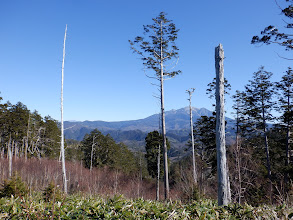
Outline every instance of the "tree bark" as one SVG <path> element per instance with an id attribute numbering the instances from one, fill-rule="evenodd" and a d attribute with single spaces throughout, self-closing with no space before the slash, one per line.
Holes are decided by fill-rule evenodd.
<path id="1" fill-rule="evenodd" d="M 270 182 L 270 199 L 272 203 L 272 183 L 271 168 L 269 152 L 269 148 L 267 135 L 266 122 L 264 109 L 264 105 L 262 102 L 262 111 L 263 125 L 263 129 L 264 141 L 266 153 L 266 159 L 268 175 Z"/>
<path id="2" fill-rule="evenodd" d="M 193 179 L 195 184 L 197 184 L 197 174 L 196 169 L 195 156 L 194 141 L 193 128 L 192 111 L 191 98 L 192 94 L 194 91 L 194 89 L 190 90 L 187 90 L 187 91 L 189 94 L 189 100 L 188 98 L 189 102 L 190 116 L 190 122 L 191 136 L 192 152 L 193 169 Z"/>
<path id="3" fill-rule="evenodd" d="M 95 136 L 93 136 L 92 148 L 91 149 L 91 154 L 90 167 L 90 171 L 92 171 L 92 170 L 93 164 L 92 166 L 93 162 L 93 155 L 95 143 Z"/>
<path id="4" fill-rule="evenodd" d="M 163 145 L 163 149 L 164 167 L 164 177 L 165 195 L 165 200 L 168 200 L 169 198 L 169 186 L 168 167 L 168 162 L 167 149 L 166 136 L 165 119 L 164 100 L 164 75 L 163 56 L 163 52 L 162 37 L 162 33 L 161 35 L 161 46 L 160 51 L 161 51 L 160 69 L 160 74 L 161 100 L 161 107 L 162 123 L 162 127 Z M 161 23 L 161 34 L 162 32 L 162 21 Z"/>
<path id="5" fill-rule="evenodd" d="M 10 136 L 8 144 L 8 153 L 9 167 L 8 172 L 9 170 L 9 177 L 13 176 L 12 175 L 12 151 L 11 147 L 12 149 L 11 142 L 11 133 Z"/>
<path id="6" fill-rule="evenodd" d="M 160 150 L 160 145 L 159 143 L 158 150 L 157 165 L 157 179 L 156 194 L 156 200 L 158 201 L 160 198 L 159 186 L 160 180 L 160 154 L 161 148 Z"/>
<path id="7" fill-rule="evenodd" d="M 30 113 L 29 111 L 29 116 L 27 130 L 27 134 L 25 146 L 25 153 L 24 151 L 25 155 L 25 162 L 27 162 L 27 156 L 28 148 L 29 142 L 28 144 L 29 140 L 29 134 L 30 120 Z"/>
<path id="8" fill-rule="evenodd" d="M 63 53 L 62 70 L 61 87 L 61 153 L 62 169 L 63 177 L 64 191 L 66 195 L 67 193 L 67 186 L 66 171 L 65 162 L 64 137 L 64 132 L 63 115 L 63 90 L 64 74 L 64 70 L 65 52 L 65 46 L 67 30 L 67 25 L 66 25 L 64 38 Z"/>
<path id="9" fill-rule="evenodd" d="M 289 151 L 291 140 L 290 134 L 291 128 L 291 122 L 288 116 L 287 117 L 286 135 L 286 154 L 285 167 L 288 168 L 290 162 L 290 158 Z M 285 185 L 284 189 L 286 197 L 287 197 L 288 191 L 288 185 L 287 187 L 288 179 L 288 172 L 286 169 L 284 176 L 284 181 Z M 291 111 L 290 110 L 291 100 L 290 101 L 291 93 L 291 86 L 289 86 L 287 94 L 287 104 L 288 108 L 287 112 Z"/>
<path id="10" fill-rule="evenodd" d="M 238 203 L 241 204 L 242 191 L 242 187 L 241 164 L 241 149 L 239 141 L 238 126 L 237 124 L 236 141 L 236 169 L 238 173 Z"/>
<path id="11" fill-rule="evenodd" d="M 220 43 L 219 46 L 215 48 L 215 56 L 216 78 L 216 135 L 217 157 L 217 162 L 218 184 L 218 206 L 227 205 L 231 200 L 230 194 L 229 190 L 227 164 L 226 154 L 225 137 L 225 122 L 224 99 L 224 69 L 223 65 L 224 57 L 224 52 L 223 48 Z"/>

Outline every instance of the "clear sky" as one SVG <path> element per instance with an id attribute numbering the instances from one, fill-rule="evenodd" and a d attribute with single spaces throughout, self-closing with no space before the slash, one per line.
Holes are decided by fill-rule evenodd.
<path id="1" fill-rule="evenodd" d="M 232 86 L 232 95 L 236 89 L 243 90 L 244 86 L 261 65 L 265 66 L 265 70 L 273 72 L 275 81 L 279 80 L 292 61 L 285 60 L 278 57 L 277 53 L 288 58 L 293 58 L 292 52 L 287 52 L 282 48 L 272 45 L 255 46 L 250 44 L 252 36 L 257 35 L 268 25 L 275 25 L 281 29 L 285 26 L 280 10 L 274 0 L 247 0 L 243 1 L 227 0 L 196 1 L 192 0 L 150 0 L 146 1 L 132 0 L 25 0 L 0 0 L 0 91 L 4 101 L 8 100 L 14 104 L 20 100 L 32 110 L 36 109 L 43 116 L 49 115 L 60 121 L 60 95 L 62 50 L 65 25 L 68 24 L 68 36 L 66 44 L 65 78 L 64 85 L 64 120 L 95 120 L 114 121 L 140 119 L 159 112 L 159 102 L 153 96 L 158 88 L 151 85 L 152 81 L 145 76 L 142 63 L 138 56 L 131 51 L 128 41 L 143 33 L 143 25 L 152 24 L 152 19 L 162 11 L 168 13 L 167 18 L 171 19 L 180 30 L 178 34 L 179 60 L 178 69 L 182 70 L 182 74 L 165 82 L 165 110 L 178 109 L 188 105 L 186 90 L 192 87 L 196 88 L 192 100 L 194 106 L 199 108 L 204 107 L 211 110 L 213 101 L 205 93 L 208 84 L 215 77 L 214 52 L 216 46 L 222 42 L 225 53 L 225 76 Z M 230 97 L 226 97 L 227 101 L 226 109 L 229 117 L 232 110 Z"/>

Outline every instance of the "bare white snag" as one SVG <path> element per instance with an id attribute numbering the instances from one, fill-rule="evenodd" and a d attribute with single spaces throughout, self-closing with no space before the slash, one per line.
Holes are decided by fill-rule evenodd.
<path id="1" fill-rule="evenodd" d="M 92 142 L 91 154 L 90 169 L 90 173 L 92 171 L 93 165 L 93 158 L 94 148 L 96 144 L 95 141 L 96 137 L 94 134 Z"/>
<path id="2" fill-rule="evenodd" d="M 215 57 L 216 79 L 216 135 L 217 157 L 217 163 L 218 185 L 218 206 L 227 205 L 231 201 L 231 197 L 229 184 L 226 154 L 225 137 L 225 122 L 224 99 L 224 64 L 223 66 L 224 58 L 224 52 L 222 44 L 219 44 L 219 46 L 215 48 Z"/>
<path id="3" fill-rule="evenodd" d="M 197 175 L 195 163 L 195 156 L 194 141 L 193 128 L 192 111 L 191 98 L 193 93 L 195 89 L 193 88 L 190 89 L 185 91 L 189 94 L 189 100 L 188 98 L 189 102 L 190 116 L 190 121 L 191 137 L 192 151 L 193 167 L 193 175 L 194 183 L 197 184 Z"/>
<path id="4" fill-rule="evenodd" d="M 8 144 L 8 153 L 9 167 L 9 177 L 13 176 L 12 175 L 12 153 L 11 138 L 11 133 L 10 136 Z"/>
<path id="5" fill-rule="evenodd" d="M 61 155 L 62 167 L 63 177 L 64 191 L 66 195 L 67 193 L 67 184 L 66 173 L 65 160 L 64 143 L 64 132 L 63 115 L 63 92 L 64 74 L 64 70 L 65 52 L 65 46 L 67 30 L 67 23 L 66 25 L 64 38 L 63 51 L 62 69 L 61 86 Z"/>
<path id="6" fill-rule="evenodd" d="M 29 143 L 28 144 L 29 139 L 29 135 L 30 123 L 30 111 L 29 113 L 28 123 L 27 130 L 27 134 L 25 146 L 25 162 L 27 162 L 27 155 Z"/>

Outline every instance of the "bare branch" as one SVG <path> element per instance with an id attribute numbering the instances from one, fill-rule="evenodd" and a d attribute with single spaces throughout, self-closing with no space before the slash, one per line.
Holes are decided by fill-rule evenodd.
<path id="1" fill-rule="evenodd" d="M 280 6 L 278 2 L 276 1 L 278 0 L 274 0 L 277 6 L 278 6 L 281 11 L 283 10 Z"/>
<path id="2" fill-rule="evenodd" d="M 153 83 L 150 84 L 154 86 L 160 87 L 161 86 Z"/>
<path id="3" fill-rule="evenodd" d="M 171 52 L 169 52 L 169 55 L 165 57 L 162 58 L 162 60 L 164 60 L 168 58 L 169 58 L 173 51 L 173 47 L 171 50 Z"/>
<path id="4" fill-rule="evenodd" d="M 152 28 L 155 35 L 158 40 L 160 40 L 160 39 L 157 34 L 152 25 L 151 29 Z"/>
<path id="5" fill-rule="evenodd" d="M 164 81 L 169 80 L 175 77 L 175 75 L 168 75 L 165 77 L 164 75 Z M 168 76 L 168 77 L 167 78 L 167 76 Z"/>
<path id="6" fill-rule="evenodd" d="M 155 98 L 160 99 L 160 96 L 155 95 L 151 95 Z"/>
<path id="7" fill-rule="evenodd" d="M 275 53 L 281 58 L 287 60 L 293 60 L 293 59 L 288 58 L 281 56 L 276 52 Z"/>
<path id="8" fill-rule="evenodd" d="M 132 49 L 138 54 L 145 58 L 147 60 L 149 60 L 149 58 L 145 56 L 144 55 L 142 52 L 138 51 L 135 47 L 131 46 L 131 50 Z"/>
<path id="9" fill-rule="evenodd" d="M 173 65 L 173 66 L 169 69 L 166 71 L 168 72 L 176 67 L 179 61 L 179 56 L 176 61 L 175 59 L 171 64 L 167 65 L 164 66 L 169 66 Z M 174 63 L 175 63 L 176 64 L 174 64 Z"/>

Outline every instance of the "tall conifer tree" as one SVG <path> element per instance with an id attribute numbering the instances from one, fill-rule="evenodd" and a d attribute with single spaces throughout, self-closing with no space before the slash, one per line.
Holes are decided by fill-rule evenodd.
<path id="1" fill-rule="evenodd" d="M 286 130 L 286 158 L 285 163 L 286 169 L 284 178 L 285 182 L 285 186 L 287 184 L 288 180 L 288 169 L 287 171 L 290 161 L 290 155 L 289 155 L 291 139 L 291 132 L 293 121 L 293 93 L 292 89 L 293 85 L 293 70 L 289 67 L 284 76 L 283 76 L 281 81 L 276 83 L 277 88 L 279 93 L 278 94 L 279 110 L 282 114 L 280 118 L 281 123 L 285 126 Z"/>
<path id="2" fill-rule="evenodd" d="M 164 80 L 167 78 L 171 78 L 179 74 L 181 70 L 174 70 L 174 65 L 178 60 L 178 48 L 175 43 L 179 29 L 176 28 L 174 23 L 166 18 L 166 14 L 163 12 L 161 12 L 158 17 L 152 19 L 154 23 L 150 25 L 144 25 L 144 37 L 140 36 L 137 36 L 134 41 L 129 40 L 132 51 L 140 55 L 142 60 L 145 67 L 154 71 L 155 73 L 154 77 L 150 77 L 159 81 L 160 85 L 161 117 L 162 130 L 163 142 L 164 173 L 165 199 L 169 199 L 169 184 L 167 154 L 166 129 L 165 126 L 164 87 Z"/>
<path id="3" fill-rule="evenodd" d="M 275 93 L 274 88 L 274 84 L 270 80 L 273 74 L 273 73 L 266 71 L 262 65 L 258 71 L 253 74 L 253 79 L 248 82 L 250 83 L 245 86 L 245 104 L 246 108 L 245 110 L 245 114 L 249 119 L 249 123 L 247 127 L 251 133 L 262 133 L 264 142 L 266 156 L 266 160 L 267 172 L 270 182 L 272 188 L 272 181 L 271 166 L 269 152 L 269 146 L 267 134 L 267 128 L 268 122 L 272 121 L 274 118 L 271 113 L 276 103 L 273 100 L 273 96 Z"/>

